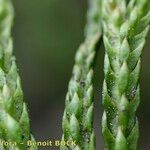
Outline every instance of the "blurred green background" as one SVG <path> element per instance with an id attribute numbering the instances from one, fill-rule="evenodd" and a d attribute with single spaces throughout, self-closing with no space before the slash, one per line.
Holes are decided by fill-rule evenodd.
<path id="1" fill-rule="evenodd" d="M 46 140 L 48 139 L 53 140 L 60 139 L 62 134 L 61 123 L 64 106 L 65 95 L 67 91 L 67 85 L 69 81 L 74 60 L 74 56 L 77 48 L 84 38 L 84 27 L 86 20 L 87 0 L 13 0 L 16 14 L 13 31 L 14 43 L 14 52 L 17 58 L 17 63 L 19 68 L 26 100 L 28 104 L 31 121 L 32 132 L 37 140 Z M 145 48 L 142 60 L 143 65 L 141 77 L 141 103 L 138 114 L 140 121 L 140 125 L 141 135 L 139 145 L 140 150 L 150 150 L 150 75 L 150 37 L 149 35 L 147 44 Z M 95 119 L 94 124 L 97 135 L 97 150 L 103 150 L 104 146 L 100 128 L 100 124 L 103 110 L 101 104 L 101 93 L 103 77 L 103 61 L 104 49 L 102 45 L 97 58 L 97 65 L 95 68 L 95 79 L 94 83 L 95 87 Z M 44 148 L 47 149 L 60 149 L 52 147 L 53 148 Z"/>

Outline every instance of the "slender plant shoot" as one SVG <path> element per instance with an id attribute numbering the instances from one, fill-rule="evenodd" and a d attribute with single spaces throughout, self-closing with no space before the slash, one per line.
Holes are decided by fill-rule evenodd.
<path id="1" fill-rule="evenodd" d="M 95 150 L 95 136 L 93 128 L 93 87 L 92 83 L 93 75 L 93 63 L 95 59 L 95 55 L 98 43 L 99 43 L 101 35 L 100 10 L 100 0 L 90 0 L 90 9 L 88 13 L 88 18 L 86 30 L 86 37 L 85 41 L 79 48 L 76 55 L 75 60 L 75 64 L 73 70 L 72 77 L 69 84 L 68 91 L 66 98 L 66 104 L 63 119 L 63 135 L 62 140 L 69 141 L 75 141 L 77 145 L 66 146 L 62 146 L 60 150 Z"/>
<path id="2" fill-rule="evenodd" d="M 23 100 L 23 94 L 20 81 L 20 78 L 18 74 L 14 56 L 12 54 L 13 49 L 13 45 L 11 35 L 11 30 L 14 14 L 12 5 L 10 0 L 0 0 L 0 139 L 1 141 L 5 141 L 10 143 L 12 143 L 7 146 L 2 145 L 1 143 L 0 148 L 2 150 L 35 150 L 38 148 L 30 146 L 27 146 L 27 141 L 32 139 L 32 137 L 30 133 L 30 129 L 29 120 L 27 109 L 25 102 Z"/>
<path id="3" fill-rule="evenodd" d="M 140 99 L 140 93 L 139 78 L 141 63 L 140 59 L 141 55 L 146 39 L 149 30 L 150 16 L 150 0 L 131 0 L 128 2 L 124 0 L 103 0 L 102 9 L 103 21 L 103 28 L 104 34 L 103 38 L 106 51 L 105 56 L 104 67 L 104 71 L 105 77 L 103 87 L 103 105 L 105 110 L 103 115 L 102 126 L 102 130 L 107 150 L 136 150 L 139 136 L 138 121 L 136 117 L 136 111 L 139 105 Z"/>

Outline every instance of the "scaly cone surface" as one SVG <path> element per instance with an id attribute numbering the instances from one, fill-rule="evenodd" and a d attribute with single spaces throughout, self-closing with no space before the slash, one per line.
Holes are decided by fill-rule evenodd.
<path id="1" fill-rule="evenodd" d="M 150 0 L 131 0 L 128 2 L 124 0 L 103 0 L 102 5 L 102 13 L 103 17 L 102 21 L 104 34 L 103 38 L 106 51 L 105 54 L 104 69 L 105 77 L 103 87 L 103 105 L 105 110 L 103 115 L 102 126 L 102 130 L 107 150 L 136 150 L 139 135 L 138 122 L 136 116 L 136 111 L 138 107 L 140 100 L 140 93 L 139 78 L 141 63 L 140 57 L 144 46 L 149 29 L 150 17 Z"/>

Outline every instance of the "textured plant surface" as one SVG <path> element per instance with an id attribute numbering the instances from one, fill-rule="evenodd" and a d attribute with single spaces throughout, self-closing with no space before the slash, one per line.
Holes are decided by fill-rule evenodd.
<path id="1" fill-rule="evenodd" d="M 35 147 L 27 147 L 27 146 L 26 142 L 32 138 L 30 132 L 29 120 L 28 115 L 27 108 L 25 103 L 23 100 L 23 95 L 19 76 L 17 72 L 17 66 L 16 68 L 15 58 L 12 54 L 13 47 L 12 43 L 11 34 L 11 28 L 13 20 L 13 9 L 10 0 L 0 0 L 0 140 L 2 141 L 6 141 L 17 142 L 17 146 L 16 146 L 12 144 L 11 145 L 6 147 L 1 144 L 0 149 L 3 150 L 25 150 L 29 149 L 32 150 L 37 148 Z"/>
<path id="2" fill-rule="evenodd" d="M 150 14 L 150 0 L 131 0 L 128 2 L 124 0 L 103 0 L 102 9 L 103 19 L 104 41 L 106 52 L 105 57 L 104 68 L 105 78 L 103 88 L 103 103 L 105 111 L 104 111 L 102 123 L 102 128 L 104 139 L 105 139 L 106 149 L 111 150 L 137 150 L 137 143 L 139 134 L 138 123 L 136 116 L 136 111 L 140 101 L 139 72 L 140 74 L 140 58 L 145 41 L 146 36 L 149 30 Z"/>
<path id="3" fill-rule="evenodd" d="M 95 148 L 95 135 L 93 129 L 93 88 L 92 84 L 93 74 L 93 64 L 95 56 L 97 44 L 99 43 L 101 35 L 100 14 L 100 0 L 91 0 L 90 3 L 90 7 L 91 7 L 88 13 L 88 21 L 86 29 L 86 37 L 85 41 L 79 48 L 76 55 L 74 68 L 73 69 L 72 77 L 69 84 L 68 91 L 66 98 L 66 104 L 63 119 L 63 137 L 62 139 L 66 141 L 67 140 L 76 141 L 76 146 L 73 145 L 69 147 L 65 146 L 61 146 L 61 150 L 94 150 Z"/>

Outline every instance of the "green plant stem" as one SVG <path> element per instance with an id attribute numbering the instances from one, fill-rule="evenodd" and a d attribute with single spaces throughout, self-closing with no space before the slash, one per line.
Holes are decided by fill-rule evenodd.
<path id="1" fill-rule="evenodd" d="M 36 147 L 27 147 L 26 141 L 33 139 L 31 133 L 30 135 L 30 130 L 29 119 L 26 105 L 24 101 L 23 100 L 23 94 L 20 81 L 20 77 L 19 77 L 15 61 L 15 57 L 12 55 L 13 47 L 11 35 L 11 30 L 14 14 L 13 8 L 10 0 L 0 0 L 0 140 L 8 142 L 9 141 L 18 143 L 16 144 L 18 145 L 13 144 L 6 146 L 0 145 L 0 149 L 3 150 L 36 150 Z"/>
<path id="2" fill-rule="evenodd" d="M 146 40 L 145 39 L 147 35 L 149 30 L 150 16 L 150 0 L 130 0 L 127 4 L 127 1 L 123 0 L 103 0 L 102 9 L 103 21 L 103 26 L 104 34 L 103 38 L 106 51 L 105 53 L 104 70 L 105 76 L 103 88 L 103 105 L 105 110 L 103 115 L 102 126 L 102 130 L 107 150 L 136 150 L 139 136 L 138 121 L 136 117 L 136 111 L 138 107 L 140 100 L 140 93 L 139 78 L 141 63 L 140 59 L 143 48 Z"/>
<path id="3" fill-rule="evenodd" d="M 65 111 L 64 110 L 63 123 L 63 135 L 62 140 L 69 141 L 67 140 L 76 141 L 76 145 L 67 146 L 63 146 L 62 145 L 61 150 L 95 150 L 95 135 L 93 129 L 93 87 L 92 83 L 93 75 L 93 63 L 95 59 L 95 55 L 98 43 L 99 43 L 101 37 L 100 8 L 100 0 L 90 0 L 90 9 L 88 13 L 88 19 L 86 29 L 86 37 L 85 41 L 79 48 L 76 55 L 75 60 L 75 64 L 73 70 L 72 77 L 69 84 L 68 91 L 66 98 Z"/>

